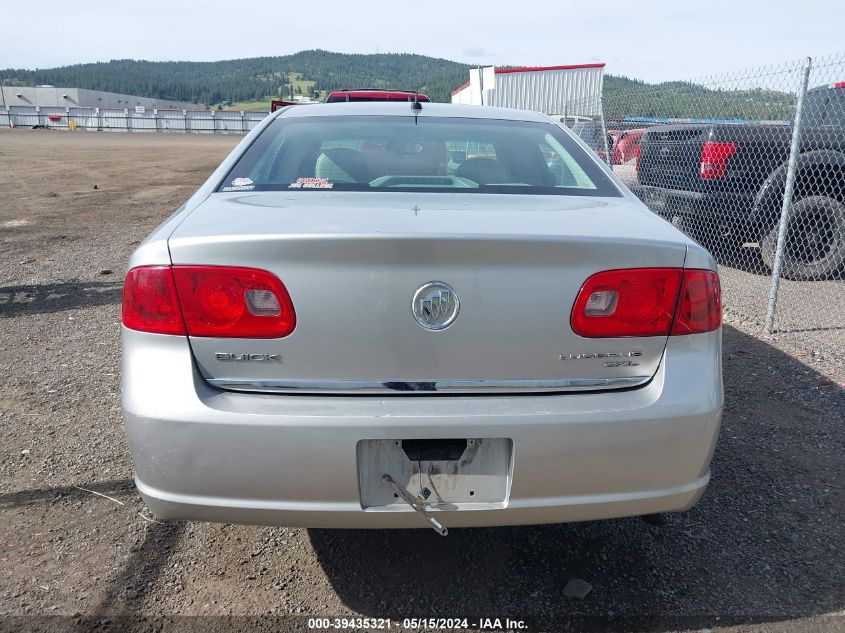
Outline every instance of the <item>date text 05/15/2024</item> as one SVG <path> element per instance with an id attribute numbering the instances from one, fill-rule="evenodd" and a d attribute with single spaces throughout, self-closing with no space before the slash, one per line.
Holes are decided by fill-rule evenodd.
<path id="1" fill-rule="evenodd" d="M 436 617 L 410 618 L 395 621 L 389 618 L 365 618 L 345 617 L 343 618 L 309 618 L 307 622 L 308 628 L 318 630 L 341 629 L 367 629 L 371 630 L 399 628 L 404 629 L 438 629 L 451 630 L 470 629 L 492 631 L 514 631 L 527 630 L 528 626 L 524 620 L 505 618 L 440 618 Z"/>

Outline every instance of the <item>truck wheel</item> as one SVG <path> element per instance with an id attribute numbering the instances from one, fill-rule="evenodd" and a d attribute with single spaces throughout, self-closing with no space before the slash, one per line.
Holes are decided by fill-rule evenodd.
<path id="1" fill-rule="evenodd" d="M 789 279 L 802 280 L 823 279 L 834 275 L 845 268 L 845 204 L 833 198 L 819 195 L 807 197 L 793 203 L 788 224 L 782 264 L 782 276 Z M 763 237 L 760 243 L 762 259 L 769 268 L 773 270 L 778 236 L 778 226 L 774 225 Z"/>

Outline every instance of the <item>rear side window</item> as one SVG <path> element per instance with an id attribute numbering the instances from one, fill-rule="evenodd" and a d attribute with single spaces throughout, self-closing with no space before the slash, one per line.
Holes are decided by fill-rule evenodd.
<path id="1" fill-rule="evenodd" d="M 580 146 L 555 124 L 517 121 L 457 118 L 355 115 L 326 117 L 279 117 L 267 128 L 238 161 L 220 186 L 219 191 L 331 189 L 345 191 L 447 191 L 452 192 L 616 196 L 621 195 L 599 166 L 587 156 Z"/>

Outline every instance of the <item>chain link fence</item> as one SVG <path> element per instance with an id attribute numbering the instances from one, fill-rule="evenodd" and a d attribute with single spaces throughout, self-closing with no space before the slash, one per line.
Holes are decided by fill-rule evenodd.
<path id="1" fill-rule="evenodd" d="M 264 112 L 221 110 L 138 109 L 83 107 L 15 106 L 0 107 L 0 128 L 40 128 L 60 130 L 137 133 L 154 133 L 159 132 L 209 134 L 246 134 L 270 113 Z"/>
<path id="2" fill-rule="evenodd" d="M 726 313 L 771 334 L 788 339 L 812 354 L 845 363 L 845 53 L 691 81 L 638 86 L 603 97 L 604 120 L 595 120 L 585 138 L 650 209 L 708 248 L 720 264 Z"/>

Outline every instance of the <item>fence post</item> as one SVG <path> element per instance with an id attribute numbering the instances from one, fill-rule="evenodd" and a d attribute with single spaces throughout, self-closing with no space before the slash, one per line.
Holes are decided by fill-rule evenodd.
<path id="1" fill-rule="evenodd" d="M 806 57 L 802 78 L 799 90 L 787 170 L 787 175 L 779 223 L 778 236 L 772 274 L 765 326 L 765 334 L 771 334 L 773 330 L 782 267 L 783 251 L 786 243 L 787 229 L 793 196 L 797 158 L 800 151 L 800 141 L 802 114 L 804 101 L 807 90 L 812 63 L 812 58 Z"/>
<path id="2" fill-rule="evenodd" d="M 604 111 L 603 87 L 600 89 L 599 102 L 601 117 L 600 117 L 604 148 L 606 157 L 605 160 L 608 166 L 612 167 L 611 149 L 608 142 L 608 136 Z"/>

